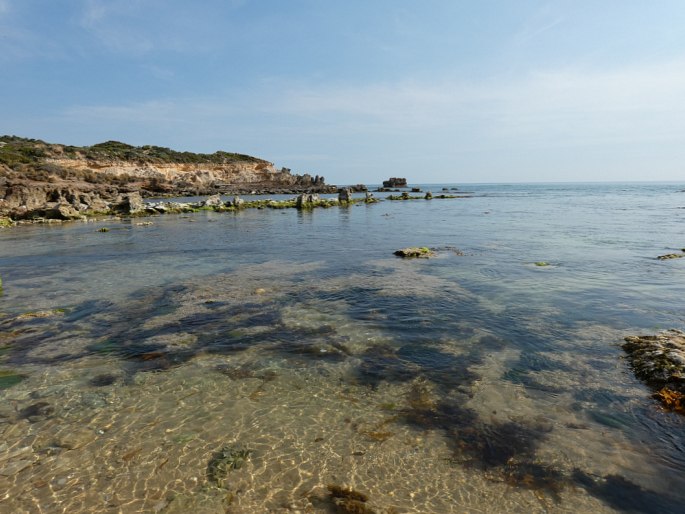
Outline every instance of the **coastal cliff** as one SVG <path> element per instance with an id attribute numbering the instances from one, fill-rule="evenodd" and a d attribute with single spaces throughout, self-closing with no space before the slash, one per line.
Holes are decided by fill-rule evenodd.
<path id="1" fill-rule="evenodd" d="M 0 215 L 18 219 L 54 214 L 59 217 L 66 213 L 104 212 L 125 193 L 138 192 L 144 197 L 247 193 L 267 193 L 335 192 L 336 186 L 325 185 L 324 177 L 292 174 L 288 168 L 277 170 L 271 162 L 247 155 L 219 151 L 212 154 L 203 154 L 175 151 L 164 147 L 150 146 L 135 147 L 124 143 L 110 141 L 87 147 L 68 146 L 12 136 L 1 136 L 0 141 Z"/>

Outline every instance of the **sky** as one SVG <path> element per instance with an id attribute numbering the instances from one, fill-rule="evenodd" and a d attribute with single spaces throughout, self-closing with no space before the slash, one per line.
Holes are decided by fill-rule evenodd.
<path id="1" fill-rule="evenodd" d="M 0 0 L 0 133 L 84 146 L 113 139 L 138 146 L 149 144 L 196 152 L 230 151 L 254 155 L 301 173 L 320 174 L 333 184 L 376 183 L 391 176 L 406 177 L 410 183 L 617 181 L 685 180 L 685 3 L 681 0 L 344 0 Z"/>

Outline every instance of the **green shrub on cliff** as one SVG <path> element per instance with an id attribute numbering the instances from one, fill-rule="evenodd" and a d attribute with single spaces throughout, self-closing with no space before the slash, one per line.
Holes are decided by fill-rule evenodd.
<path id="1" fill-rule="evenodd" d="M 17 169 L 23 165 L 38 165 L 44 158 L 84 158 L 92 160 L 120 160 L 141 163 L 160 164 L 169 163 L 204 164 L 202 163 L 225 164 L 236 162 L 263 162 L 262 160 L 248 155 L 221 151 L 209 154 L 176 151 L 169 148 L 149 145 L 138 147 L 116 141 L 108 141 L 90 146 L 81 147 L 52 144 L 39 140 L 6 135 L 0 137 L 0 163 L 4 164 L 13 169 Z"/>

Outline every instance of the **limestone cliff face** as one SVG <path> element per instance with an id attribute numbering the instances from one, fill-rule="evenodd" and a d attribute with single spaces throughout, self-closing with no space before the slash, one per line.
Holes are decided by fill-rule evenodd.
<path id="1" fill-rule="evenodd" d="M 173 188 L 193 185 L 203 190 L 209 187 L 222 188 L 253 186 L 272 188 L 313 187 L 323 186 L 323 178 L 291 174 L 289 169 L 277 170 L 272 163 L 260 160 L 252 162 L 245 161 L 219 164 L 213 163 L 143 163 L 118 160 L 97 160 L 82 158 L 49 158 L 44 162 L 68 170 L 72 170 L 82 174 L 88 172 L 107 175 L 111 177 L 140 179 L 144 184 L 153 181 L 162 181 L 170 184 Z"/>
<path id="2" fill-rule="evenodd" d="M 153 146 L 136 147 L 115 141 L 110 141 L 87 147 L 67 146 L 13 136 L 0 136 L 0 216 L 7 215 L 17 218 L 28 217 L 54 207 L 67 205 L 79 212 L 102 212 L 123 193 L 138 192 L 144 196 L 181 196 L 241 193 L 265 193 L 335 192 L 335 186 L 326 185 L 323 177 L 292 174 L 288 168 L 277 170 L 271 162 L 246 155 L 219 151 L 212 154 L 199 154 L 172 150 L 168 148 Z"/>

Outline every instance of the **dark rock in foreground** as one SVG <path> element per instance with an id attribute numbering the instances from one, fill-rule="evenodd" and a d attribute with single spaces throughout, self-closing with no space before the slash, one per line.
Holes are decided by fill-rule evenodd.
<path id="1" fill-rule="evenodd" d="M 636 376 L 658 391 L 654 395 L 667 407 L 685 414 L 685 333 L 679 330 L 667 330 L 656 335 L 638 336 L 627 336 L 623 348 L 628 354 L 628 358 Z"/>

